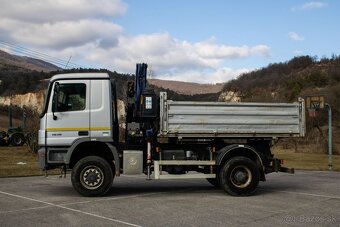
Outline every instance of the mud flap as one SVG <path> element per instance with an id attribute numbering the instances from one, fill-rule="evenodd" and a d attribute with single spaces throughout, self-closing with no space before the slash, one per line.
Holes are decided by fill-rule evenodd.
<path id="1" fill-rule="evenodd" d="M 294 168 L 280 167 L 279 172 L 284 172 L 292 174 L 296 173 L 295 172 Z"/>
<path id="2" fill-rule="evenodd" d="M 271 163 L 272 165 L 270 169 L 272 170 L 269 172 L 283 172 L 287 173 L 294 174 L 295 172 L 294 168 L 289 168 L 281 166 L 281 165 L 283 162 L 283 160 L 279 159 L 275 159 L 277 158 L 273 159 Z"/>

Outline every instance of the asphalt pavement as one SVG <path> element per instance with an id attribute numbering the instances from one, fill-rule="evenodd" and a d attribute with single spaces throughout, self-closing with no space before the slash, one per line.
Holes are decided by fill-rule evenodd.
<path id="1" fill-rule="evenodd" d="M 295 174 L 274 173 L 267 176 L 267 182 L 261 182 L 255 195 L 247 197 L 234 197 L 211 185 L 204 179 L 180 180 L 154 180 L 148 181 L 145 176 L 122 176 L 115 179 L 112 190 L 107 196 L 91 198 L 80 196 L 72 187 L 69 174 L 66 179 L 55 176 L 47 178 L 41 177 L 0 178 L 0 226 L 205 226 L 336 226 L 340 226 L 340 172 L 297 171 Z"/>

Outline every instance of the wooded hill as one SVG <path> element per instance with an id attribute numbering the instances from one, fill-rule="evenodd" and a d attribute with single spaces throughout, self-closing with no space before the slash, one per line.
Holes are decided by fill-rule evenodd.
<path id="1" fill-rule="evenodd" d="M 323 95 L 327 103 L 331 104 L 333 118 L 333 154 L 340 154 L 340 60 L 340 56 L 333 56 L 331 59 L 323 58 L 318 61 L 316 57 L 304 56 L 300 56 L 286 62 L 271 64 L 264 68 L 248 73 L 241 75 L 236 79 L 225 84 L 223 91 L 232 91 L 239 95 L 242 102 L 292 102 L 297 101 L 299 97 L 305 98 L 306 96 L 319 95 Z M 284 146 L 295 146 L 295 150 L 306 152 L 319 153 L 327 153 L 328 129 L 327 123 L 328 119 L 327 110 L 320 109 L 316 113 L 316 117 L 310 117 L 308 111 L 306 113 L 306 137 L 298 141 L 288 141 Z"/>
<path id="2" fill-rule="evenodd" d="M 304 56 L 296 57 L 287 62 L 271 64 L 264 68 L 240 75 L 237 79 L 227 82 L 222 91 L 233 91 L 238 93 L 242 101 L 280 102 L 291 102 L 296 101 L 300 97 L 304 97 L 310 95 L 324 95 L 327 102 L 331 104 L 335 118 L 338 120 L 340 103 L 339 101 L 340 95 L 340 56 L 334 56 L 330 59 L 324 58 L 317 60 L 316 57 Z"/>
<path id="3" fill-rule="evenodd" d="M 10 54 L 4 51 L 0 50 L 0 69 L 12 68 L 13 69 L 32 70 L 40 72 L 40 71 L 47 72 L 58 70 L 62 69 L 61 68 L 55 65 L 42 60 L 24 56 L 19 56 Z"/>

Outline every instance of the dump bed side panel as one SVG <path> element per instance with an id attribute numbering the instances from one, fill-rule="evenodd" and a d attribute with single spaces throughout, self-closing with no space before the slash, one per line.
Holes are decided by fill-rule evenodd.
<path id="1" fill-rule="evenodd" d="M 202 102 L 172 101 L 166 99 L 166 94 L 161 93 L 161 135 L 169 137 L 177 136 L 190 137 L 198 136 L 199 137 L 293 137 L 304 136 L 304 107 L 303 100 L 295 103 L 238 103 L 216 102 Z"/>

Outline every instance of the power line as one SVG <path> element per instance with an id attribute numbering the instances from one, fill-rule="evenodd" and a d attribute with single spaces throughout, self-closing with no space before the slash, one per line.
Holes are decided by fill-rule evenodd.
<path id="1" fill-rule="evenodd" d="M 7 48 L 14 52 L 15 53 L 17 53 L 25 55 L 29 57 L 35 58 L 39 60 L 45 61 L 52 64 L 56 65 L 62 68 L 84 68 L 84 67 L 78 64 L 66 61 L 62 59 L 51 56 L 44 53 L 39 52 L 19 45 L 8 42 L 1 40 L 0 41 L 0 47 L 2 46 Z"/>
<path id="2" fill-rule="evenodd" d="M 0 45 L 4 46 L 8 48 L 15 53 L 25 55 L 29 57 L 30 57 L 45 61 L 49 63 L 54 64 L 58 66 L 64 67 L 65 65 L 65 61 L 63 60 L 48 56 L 39 53 L 35 53 L 29 50 L 23 49 L 21 47 L 15 46 L 4 45 L 3 43 L 0 43 Z M 75 67 L 79 67 L 75 65 L 70 65 L 71 68 L 71 66 Z"/>
<path id="3" fill-rule="evenodd" d="M 20 46 L 16 44 L 15 44 L 0 40 L 0 45 L 2 45 L 9 48 L 13 51 L 19 53 L 29 55 L 29 57 L 34 57 L 41 60 L 46 60 L 47 62 L 51 62 L 54 64 L 55 64 L 59 65 L 63 67 L 66 65 L 67 61 L 48 55 L 31 49 Z M 73 63 L 70 64 L 70 67 L 81 67 L 80 65 Z"/>

